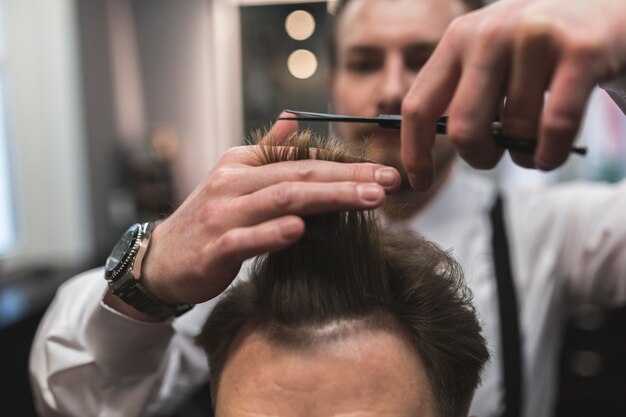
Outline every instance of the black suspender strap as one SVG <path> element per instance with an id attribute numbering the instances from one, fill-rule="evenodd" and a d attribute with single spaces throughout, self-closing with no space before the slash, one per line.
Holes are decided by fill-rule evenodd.
<path id="1" fill-rule="evenodd" d="M 521 337 L 518 316 L 518 307 L 510 260 L 509 248 L 503 214 L 503 202 L 501 196 L 498 196 L 492 209 L 490 215 L 492 227 L 492 241 L 499 306 L 502 350 L 502 365 L 504 381 L 504 397 L 505 403 L 503 417 L 520 417 L 522 406 L 522 370 Z"/>

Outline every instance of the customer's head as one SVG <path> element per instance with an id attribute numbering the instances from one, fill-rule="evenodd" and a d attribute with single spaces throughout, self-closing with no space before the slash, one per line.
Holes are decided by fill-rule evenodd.
<path id="1" fill-rule="evenodd" d="M 211 313 L 197 341 L 208 354 L 214 404 L 218 417 L 259 416 L 368 416 L 373 415 L 458 417 L 466 413 L 482 368 L 488 356 L 469 292 L 463 282 L 461 271 L 455 261 L 435 245 L 413 235 L 387 232 L 381 229 L 375 211 L 352 211 L 308 217 L 306 235 L 290 248 L 258 258 L 254 264 L 249 281 L 240 282 L 229 290 Z M 263 162 L 310 157 L 307 137 L 288 143 L 298 148 L 263 148 Z M 322 150 L 315 153 L 317 159 L 349 161 L 355 159 L 336 142 L 314 145 Z"/>
<path id="2" fill-rule="evenodd" d="M 481 6 L 481 0 L 341 0 L 338 5 L 330 37 L 331 93 L 334 112 L 341 114 L 368 116 L 376 116 L 380 114 L 400 114 L 402 100 L 418 72 L 425 63 L 453 19 Z M 400 157 L 400 146 L 399 131 L 378 128 L 374 125 L 364 125 L 344 123 L 337 125 L 339 135 L 345 139 L 359 139 L 364 136 L 371 138 L 372 145 L 369 157 L 397 168 L 404 174 Z M 439 137 L 434 150 L 436 174 L 445 173 L 454 159 L 454 148 L 443 137 Z M 409 185 L 405 176 L 403 183 Z"/>

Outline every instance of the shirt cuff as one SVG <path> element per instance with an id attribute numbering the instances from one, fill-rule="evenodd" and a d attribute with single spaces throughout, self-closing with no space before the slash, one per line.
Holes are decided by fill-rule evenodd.
<path id="1" fill-rule="evenodd" d="M 102 301 L 103 293 L 99 303 L 93 310 L 86 324 L 85 333 L 88 349 L 93 353 L 96 363 L 101 366 L 103 372 L 118 376 L 123 375 L 129 376 L 154 372 L 163 364 L 169 343 L 174 334 L 172 320 L 156 323 L 139 321 L 129 317 L 111 308 Z"/>

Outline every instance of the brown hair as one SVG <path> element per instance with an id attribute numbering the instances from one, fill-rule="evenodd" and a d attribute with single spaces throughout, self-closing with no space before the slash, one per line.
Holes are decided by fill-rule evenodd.
<path id="1" fill-rule="evenodd" d="M 388 330 L 407 338 L 424 365 L 435 404 L 441 416 L 457 417 L 466 413 L 488 354 L 475 311 L 471 303 L 471 294 L 464 283 L 460 267 L 450 256 L 435 245 L 413 234 L 386 231 L 382 229 L 376 211 L 350 211 L 306 217 L 306 231 L 303 238 L 288 249 L 258 257 L 254 263 L 249 281 L 239 282 L 229 290 L 212 311 L 196 342 L 207 352 L 210 370 L 213 405 L 216 400 L 222 371 L 227 361 L 232 342 L 244 324 L 252 324 L 272 341 L 296 349 L 306 349 L 342 337 L 362 328 Z M 293 135 L 285 147 L 263 146 L 255 148 L 262 163 L 310 158 L 311 133 Z M 317 138 L 315 158 L 335 161 L 351 161 L 360 159 L 342 142 Z M 318 330 L 328 325 L 340 323 L 335 332 L 320 337 Z"/>
<path id="2" fill-rule="evenodd" d="M 328 33 L 328 56 L 331 70 L 336 69 L 337 63 L 337 32 L 340 19 L 346 7 L 353 0 L 338 0 L 333 10 L 333 16 L 331 19 L 330 29 Z M 484 0 L 457 0 L 464 4 L 469 12 L 481 8 L 484 4 Z"/>

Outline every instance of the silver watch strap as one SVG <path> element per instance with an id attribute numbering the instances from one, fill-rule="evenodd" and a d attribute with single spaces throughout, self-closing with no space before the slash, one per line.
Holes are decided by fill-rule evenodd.
<path id="1" fill-rule="evenodd" d="M 139 262 L 135 263 L 134 257 L 139 253 L 136 249 L 133 258 L 129 260 L 128 264 L 119 277 L 113 280 L 109 280 L 109 286 L 111 293 L 140 312 L 162 320 L 172 317 L 177 317 L 190 310 L 194 306 L 191 304 L 169 304 L 157 298 L 144 288 L 135 276 L 134 271 L 134 267 L 141 268 L 143 255 L 143 252 L 140 257 Z M 140 232 L 135 243 L 139 250 L 146 251 L 155 223 L 143 223 Z M 141 274 L 137 274 L 139 280 Z"/>
<path id="2" fill-rule="evenodd" d="M 177 317 L 190 310 L 194 306 L 190 304 L 167 304 L 151 294 L 138 282 L 134 278 L 131 271 L 127 270 L 119 280 L 110 284 L 111 293 L 118 297 L 131 306 L 141 312 L 159 319 L 165 319 L 171 317 Z"/>

